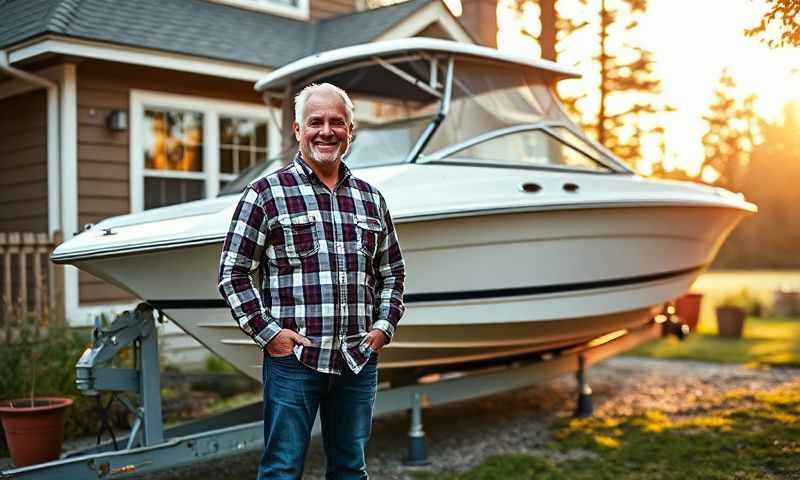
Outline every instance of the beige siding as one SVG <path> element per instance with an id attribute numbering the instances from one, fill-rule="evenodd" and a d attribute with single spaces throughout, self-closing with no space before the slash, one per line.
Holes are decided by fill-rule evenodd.
<path id="1" fill-rule="evenodd" d="M 425 37 L 441 39 L 449 40 L 453 40 L 453 37 L 445 30 L 441 26 L 438 22 L 436 22 L 429 25 L 415 35 L 417 37 Z"/>
<path id="2" fill-rule="evenodd" d="M 261 105 L 261 99 L 253 90 L 252 83 L 157 69 L 95 61 L 87 61 L 78 65 L 77 83 L 78 93 L 78 205 L 79 226 L 96 222 L 104 218 L 129 213 L 130 204 L 129 187 L 130 165 L 128 132 L 115 133 L 106 128 L 105 123 L 108 114 L 114 110 L 122 110 L 128 113 L 131 89 L 137 89 L 245 102 Z M 82 271 L 79 276 L 79 288 L 81 304 L 124 302 L 135 300 L 131 295 Z"/>
<path id="3" fill-rule="evenodd" d="M 497 0 L 462 0 L 462 4 L 463 12 L 459 20 L 468 33 L 480 44 L 491 47 L 497 48 L 497 35 L 498 31 L 496 9 L 497 11 Z"/>
<path id="4" fill-rule="evenodd" d="M 46 90 L 39 90 L 32 92 L 0 100 L 0 231 L 10 232 L 19 231 L 48 232 L 47 154 L 47 129 Z"/>
<path id="5" fill-rule="evenodd" d="M 311 0 L 310 9 L 310 15 L 312 19 L 317 20 L 350 13 L 356 10 L 356 0 Z"/>

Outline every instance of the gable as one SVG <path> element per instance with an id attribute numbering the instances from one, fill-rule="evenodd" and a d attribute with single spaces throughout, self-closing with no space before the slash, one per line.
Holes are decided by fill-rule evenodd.
<path id="1" fill-rule="evenodd" d="M 414 36 L 421 37 L 425 37 L 441 39 L 448 40 L 453 40 L 452 36 L 446 31 L 444 27 L 437 22 L 433 22 L 422 30 L 416 33 Z"/>

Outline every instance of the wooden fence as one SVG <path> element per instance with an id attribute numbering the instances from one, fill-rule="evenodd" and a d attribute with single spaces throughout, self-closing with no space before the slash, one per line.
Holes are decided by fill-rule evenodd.
<path id="1" fill-rule="evenodd" d="M 56 232 L 52 237 L 46 233 L 20 232 L 8 233 L 0 232 L 0 302 L 0 344 L 13 342 L 18 339 L 25 328 L 31 328 L 37 335 L 46 334 L 48 327 L 64 323 L 64 282 L 63 267 L 50 261 L 49 255 L 61 241 L 61 232 Z"/>

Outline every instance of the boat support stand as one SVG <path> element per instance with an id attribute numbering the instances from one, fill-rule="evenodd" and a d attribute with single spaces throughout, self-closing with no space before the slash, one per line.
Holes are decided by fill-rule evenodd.
<path id="1" fill-rule="evenodd" d="M 592 390 L 587 381 L 587 370 L 585 357 L 581 354 L 578 355 L 578 369 L 576 373 L 576 378 L 578 386 L 578 397 L 574 414 L 575 417 L 580 418 L 585 418 L 590 417 L 593 413 L 592 394 Z"/>
<path id="2" fill-rule="evenodd" d="M 95 346 L 84 353 L 76 367 L 79 388 L 86 394 L 98 394 L 104 391 L 134 393 L 140 404 L 132 408 L 137 419 L 131 433 L 119 442 L 126 447 L 117 451 L 111 442 L 68 453 L 59 460 L 0 472 L 0 478 L 47 480 L 124 478 L 216 459 L 263 448 L 262 403 L 256 402 L 212 417 L 165 428 L 161 419 L 160 372 L 158 361 L 156 320 L 150 305 L 140 305 L 135 311 L 122 313 L 106 328 L 95 329 Z M 667 327 L 656 319 L 639 328 L 617 332 L 576 347 L 543 356 L 471 371 L 435 374 L 415 384 L 378 391 L 374 412 L 374 416 L 411 411 L 410 447 L 406 460 L 418 465 L 427 463 L 425 436 L 422 426 L 422 408 L 473 399 L 521 388 L 566 374 L 580 372 L 579 383 L 585 384 L 585 369 L 593 364 L 662 335 Z M 110 368 L 110 360 L 126 345 L 133 345 L 138 357 L 135 369 Z M 318 423 L 313 432 L 319 433 Z"/>

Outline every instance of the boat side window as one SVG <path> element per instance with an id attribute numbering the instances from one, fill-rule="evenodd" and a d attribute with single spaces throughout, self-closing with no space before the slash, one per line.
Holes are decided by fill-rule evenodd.
<path id="1" fill-rule="evenodd" d="M 356 127 L 354 138 L 349 151 L 344 159 L 349 168 L 361 168 L 395 164 L 405 162 L 409 152 L 413 147 L 417 140 L 431 120 L 432 116 L 419 117 L 372 125 L 365 122 Z"/>
<path id="2" fill-rule="evenodd" d="M 596 147 L 574 133 L 566 127 L 562 126 L 552 126 L 547 129 L 550 131 L 566 143 L 574 146 L 581 151 L 595 158 L 607 158 L 607 156 L 599 151 Z"/>
<path id="3" fill-rule="evenodd" d="M 498 136 L 467 147 L 452 154 L 441 161 L 464 162 L 476 162 L 504 166 L 535 167 L 555 167 L 604 172 L 612 171 L 611 169 L 579 150 L 561 140 L 539 129 L 512 132 L 507 134 Z"/>

